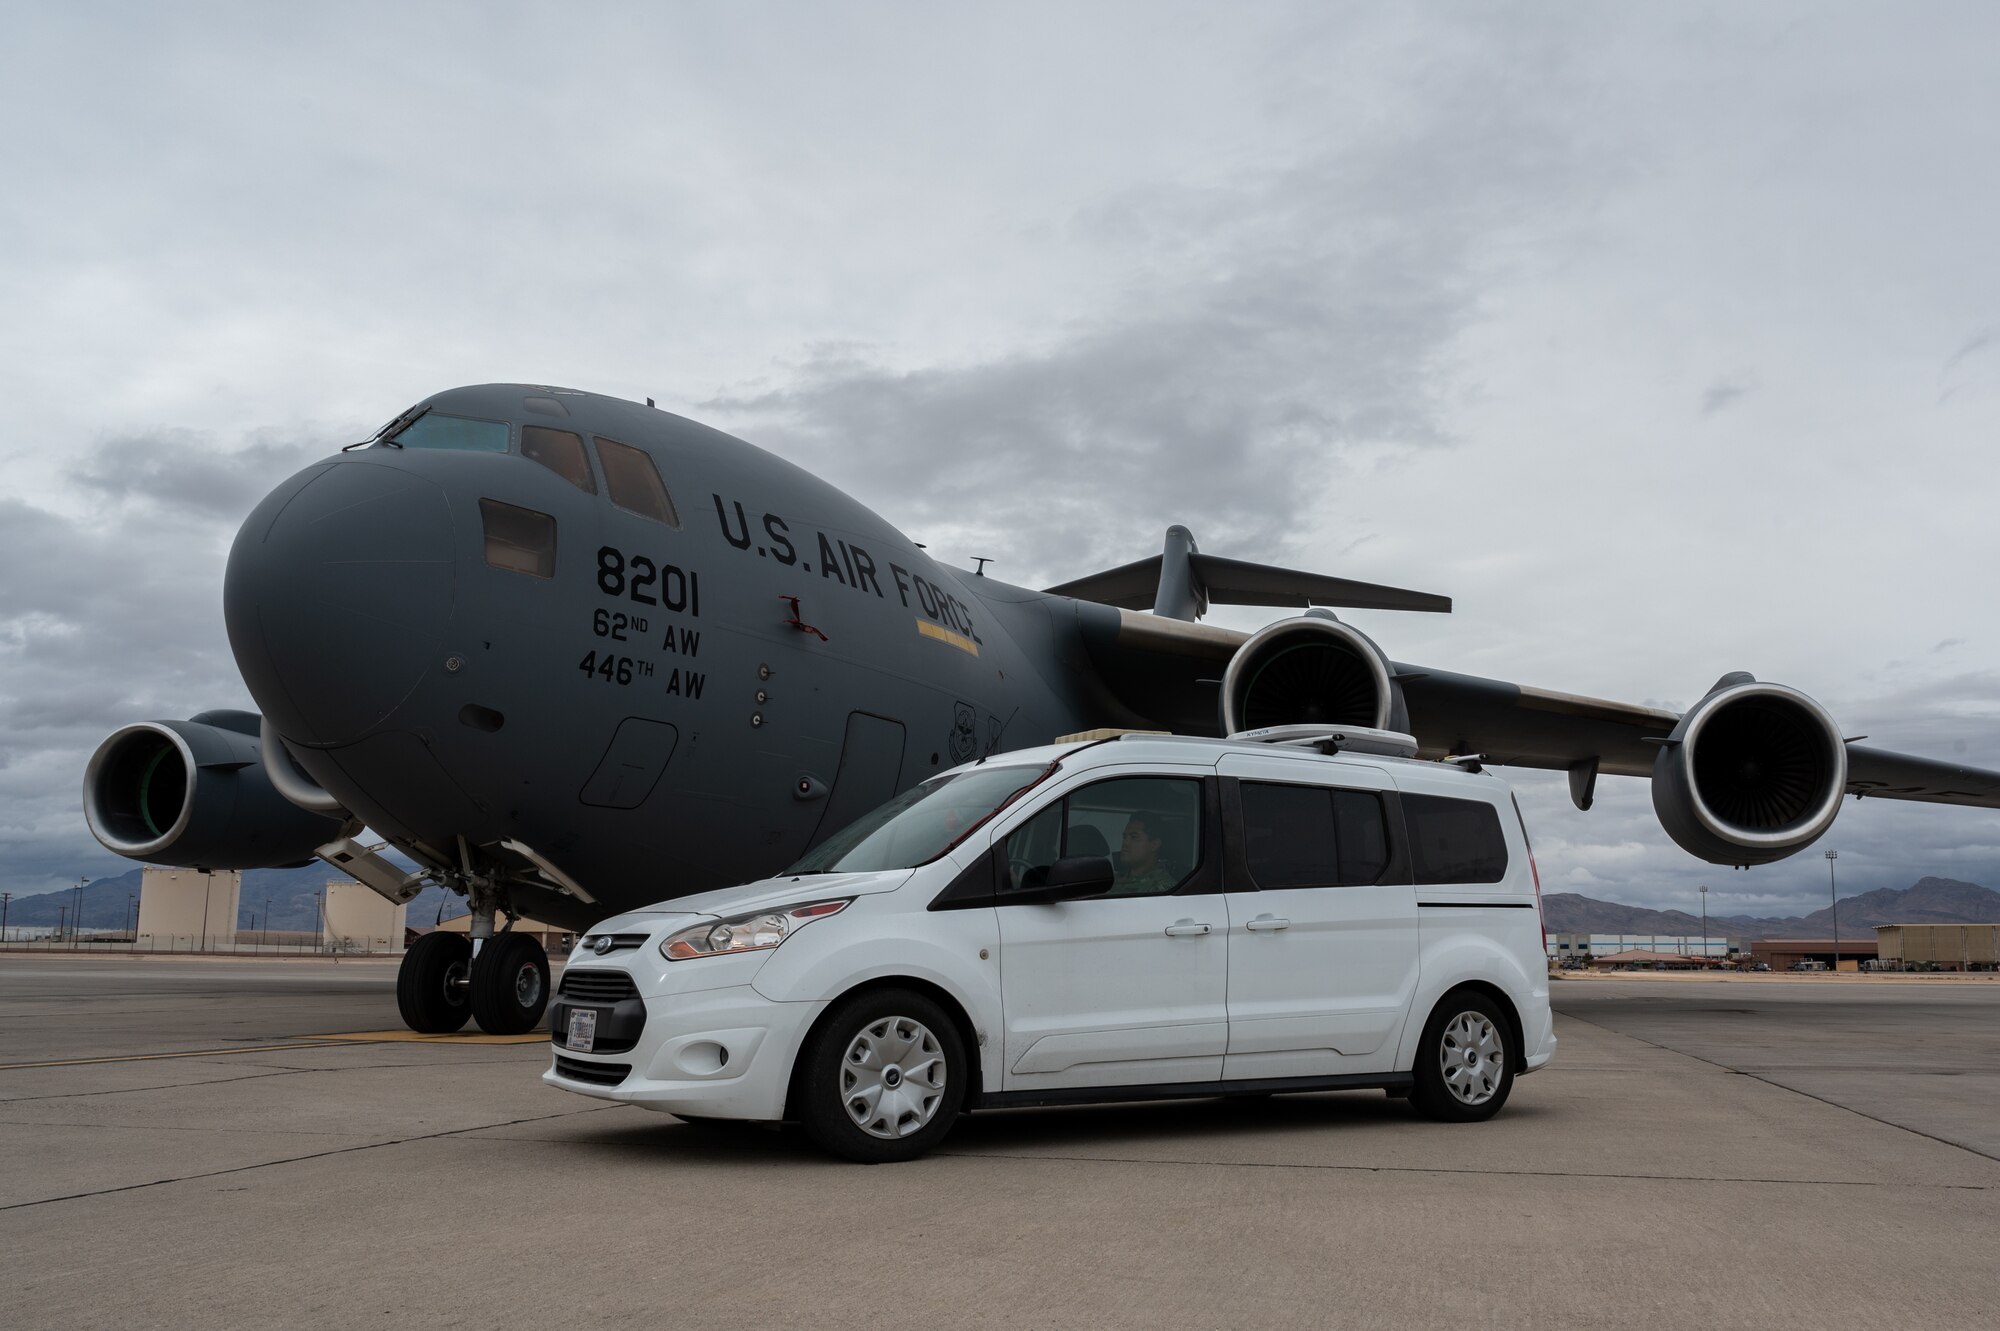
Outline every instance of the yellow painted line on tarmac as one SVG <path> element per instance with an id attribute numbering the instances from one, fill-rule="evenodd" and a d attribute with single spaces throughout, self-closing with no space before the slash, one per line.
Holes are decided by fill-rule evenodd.
<path id="1" fill-rule="evenodd" d="M 261 1046 L 235 1046 L 227 1048 L 148 1054 L 61 1060 L 23 1062 L 0 1064 L 0 1071 L 36 1068 L 72 1066 L 215 1056 L 251 1052 L 271 1052 L 321 1048 L 327 1045 L 316 1043 L 291 1043 Z M 359 1043 L 348 1037 L 312 1037 L 318 1039 Z"/>
<path id="2" fill-rule="evenodd" d="M 492 1035 L 481 1033 L 421 1034 L 404 1029 L 295 1037 L 298 1042 L 104 1057 L 22 1062 L 0 1064 L 0 1071 L 189 1058 L 202 1058 L 244 1053 L 293 1051 L 372 1043 L 407 1042 L 470 1045 L 515 1045 L 547 1042 L 550 1038 L 545 1031 L 515 1035 Z"/>
<path id="3" fill-rule="evenodd" d="M 510 1045 L 548 1042 L 550 1037 L 546 1031 L 512 1035 L 497 1035 L 481 1033 L 460 1033 L 428 1034 L 402 1029 L 300 1037 L 306 1039 L 333 1042 L 368 1043 L 389 1042 L 406 1042 L 477 1045 Z"/>

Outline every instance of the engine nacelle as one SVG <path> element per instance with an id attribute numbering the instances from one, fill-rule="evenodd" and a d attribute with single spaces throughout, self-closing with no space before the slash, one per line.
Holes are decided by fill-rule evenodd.
<path id="1" fill-rule="evenodd" d="M 1831 717 L 1812 698 L 1785 686 L 1759 683 L 1747 675 L 1731 675 L 1683 716 L 1655 760 L 1651 790 L 1659 821 L 1675 842 L 1690 853 L 1712 863 L 1747 867 L 1777 861 L 1805 848 L 1824 834 L 1834 822 L 1847 781 L 1847 746 Z"/>
<path id="2" fill-rule="evenodd" d="M 1389 659 L 1365 634 L 1327 615 L 1314 614 L 1270 624 L 1247 639 L 1232 656 L 1224 674 L 1220 702 L 1222 731 L 1225 735 L 1272 726 L 1305 723 L 1321 723 L 1401 732 L 1409 729 L 1407 711 Z"/>
<path id="3" fill-rule="evenodd" d="M 86 816 L 92 832 L 105 847 L 128 858 L 157 864 L 206 869 L 240 869 L 290 866 L 311 862 L 315 849 L 341 835 L 342 820 L 307 811 L 278 794 L 261 759 L 257 715 L 235 711 L 215 711 L 184 721 L 148 721 L 125 726 L 101 743 L 88 762 L 83 789 Z"/>

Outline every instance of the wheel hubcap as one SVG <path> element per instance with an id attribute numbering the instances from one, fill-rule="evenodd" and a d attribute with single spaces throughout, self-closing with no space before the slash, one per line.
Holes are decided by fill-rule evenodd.
<path id="1" fill-rule="evenodd" d="M 462 1007 L 466 1001 L 466 991 L 469 975 L 469 962 L 453 962 L 446 970 L 444 976 L 444 997 L 452 1007 Z"/>
<path id="2" fill-rule="evenodd" d="M 923 1023 L 904 1017 L 886 1017 L 870 1023 L 854 1036 L 842 1059 L 840 1086 L 843 1105 L 852 1123 L 871 1136 L 887 1140 L 901 1139 L 921 1130 L 934 1119 L 946 1088 L 946 1071 L 942 1048 L 934 1034 Z"/>
<path id="3" fill-rule="evenodd" d="M 1445 1027 L 1440 1048 L 1440 1063 L 1444 1082 L 1455 1098 L 1468 1106 L 1480 1105 L 1490 1100 L 1499 1088 L 1505 1065 L 1504 1043 L 1497 1028 L 1483 1013 L 1468 1011 L 1455 1016 Z"/>
<path id="4" fill-rule="evenodd" d="M 542 985 L 539 969 L 531 963 L 524 963 L 518 972 L 515 984 L 516 1003 L 523 1009 L 531 1008 L 541 999 Z"/>

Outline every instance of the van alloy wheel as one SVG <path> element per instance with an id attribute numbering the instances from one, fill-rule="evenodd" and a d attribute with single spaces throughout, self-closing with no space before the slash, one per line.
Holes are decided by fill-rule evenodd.
<path id="1" fill-rule="evenodd" d="M 1470 986 L 1445 994 L 1426 1021 L 1412 1071 L 1411 1104 L 1421 1115 L 1445 1122 L 1477 1122 L 1491 1117 L 1507 1102 L 1519 1065 L 1518 1039 L 1511 1021 L 1493 996 Z"/>
<path id="2" fill-rule="evenodd" d="M 1447 1023 L 1440 1045 L 1439 1056 L 1444 1083 L 1456 1099 L 1469 1106 L 1478 1106 L 1491 1099 L 1498 1089 L 1505 1066 L 1504 1040 L 1494 1023 L 1483 1014 L 1466 1010 Z"/>
<path id="3" fill-rule="evenodd" d="M 824 1150 L 859 1163 L 888 1163 L 915 1159 L 934 1147 L 950 1131 L 977 1076 L 958 1017 L 929 995 L 899 987 L 856 991 L 835 1002 L 816 1023 L 795 1066 L 790 1110 L 810 1139 Z"/>
<path id="4" fill-rule="evenodd" d="M 936 1036 L 920 1022 L 904 1016 L 887 1016 L 866 1026 L 852 1039 L 842 1059 L 841 1090 L 843 1104 L 853 1124 L 871 1136 L 889 1141 L 909 1136 L 928 1126 L 943 1102 L 948 1078 L 943 1050 Z"/>

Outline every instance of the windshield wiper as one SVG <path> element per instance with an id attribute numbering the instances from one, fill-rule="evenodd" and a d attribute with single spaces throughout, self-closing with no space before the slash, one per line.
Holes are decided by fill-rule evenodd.
<path id="1" fill-rule="evenodd" d="M 378 443 L 401 449 L 403 445 L 390 436 L 400 433 L 430 411 L 430 406 L 426 404 L 413 407 L 398 415 L 379 429 L 369 438 L 346 446 L 341 449 L 342 453 Z"/>

